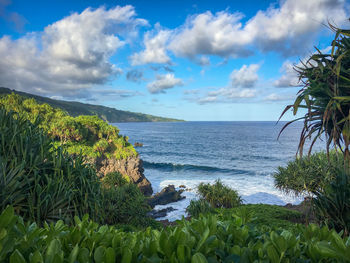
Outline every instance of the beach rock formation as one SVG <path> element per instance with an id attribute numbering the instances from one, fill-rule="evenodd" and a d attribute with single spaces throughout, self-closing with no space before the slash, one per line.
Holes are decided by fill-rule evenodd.
<path id="1" fill-rule="evenodd" d="M 148 179 L 144 176 L 143 172 L 144 172 L 142 160 L 138 157 L 128 157 L 130 158 L 116 160 L 118 159 L 97 158 L 90 161 L 92 163 L 96 166 L 97 172 L 99 177 L 102 177 L 109 173 L 114 172 L 118 172 L 129 177 L 132 182 L 136 184 L 144 195 L 148 196 L 152 195 L 153 192 L 151 184 Z"/>
<path id="2" fill-rule="evenodd" d="M 162 190 L 161 192 L 157 193 L 149 198 L 148 203 L 152 208 L 156 206 L 157 205 L 164 205 L 184 199 L 186 197 L 181 196 L 181 193 L 185 190 L 176 190 L 174 185 L 169 185 L 163 189 Z"/>
<path id="3" fill-rule="evenodd" d="M 177 210 L 172 207 L 168 207 L 163 209 L 157 210 L 153 210 L 148 213 L 148 217 L 149 216 L 155 219 L 158 218 L 166 217 L 169 211 L 170 212 Z"/>

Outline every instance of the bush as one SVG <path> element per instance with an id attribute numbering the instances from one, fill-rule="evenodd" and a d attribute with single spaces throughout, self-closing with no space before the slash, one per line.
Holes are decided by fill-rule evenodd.
<path id="1" fill-rule="evenodd" d="M 223 207 L 226 208 L 230 208 L 238 206 L 242 203 L 242 199 L 241 198 L 236 191 L 224 185 L 220 180 L 216 180 L 214 184 L 212 185 L 208 183 L 207 184 L 203 183 L 200 183 L 197 189 L 198 190 L 198 194 L 204 199 L 211 204 L 212 207 L 217 208 Z"/>
<path id="2" fill-rule="evenodd" d="M 307 193 L 311 194 L 322 190 L 333 180 L 338 169 L 343 166 L 343 155 L 334 151 L 327 156 L 327 153 L 323 152 L 314 153 L 311 156 L 299 158 L 288 163 L 286 167 L 278 167 L 278 170 L 273 175 L 275 182 L 275 187 L 286 193 L 292 193 L 296 196 Z"/>
<path id="3" fill-rule="evenodd" d="M 191 200 L 189 205 L 186 209 L 186 212 L 192 217 L 197 217 L 201 214 L 213 213 L 215 211 L 211 205 L 205 200 L 201 198 L 202 199 L 196 200 Z"/>
<path id="4" fill-rule="evenodd" d="M 314 208 L 319 220 L 324 223 L 330 227 L 335 229 L 338 231 L 344 230 L 345 235 L 348 235 L 350 230 L 350 181 L 349 177 L 343 170 L 339 170 L 336 177 L 330 184 L 320 191 L 315 192 L 315 197 L 313 200 Z"/>
<path id="5" fill-rule="evenodd" d="M 114 187 L 103 190 L 103 195 L 104 199 L 103 204 L 103 213 L 105 220 L 104 222 L 108 224 L 114 224 L 127 223 L 132 225 L 141 226 L 147 226 L 152 223 L 152 219 L 145 215 L 150 211 L 150 207 L 146 204 L 145 197 L 136 185 L 127 183 L 118 187 Z"/>
<path id="6" fill-rule="evenodd" d="M 113 172 L 106 174 L 102 179 L 102 185 L 106 188 L 108 189 L 118 187 L 123 186 L 129 183 L 130 182 L 130 178 L 126 176 L 123 176 L 121 173 L 117 172 Z"/>

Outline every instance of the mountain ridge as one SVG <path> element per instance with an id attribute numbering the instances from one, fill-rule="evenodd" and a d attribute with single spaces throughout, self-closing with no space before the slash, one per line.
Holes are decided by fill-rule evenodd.
<path id="1" fill-rule="evenodd" d="M 161 117 L 148 114 L 138 113 L 127 111 L 120 110 L 110 107 L 98 105 L 83 103 L 75 101 L 71 101 L 57 100 L 25 92 L 13 90 L 4 87 L 0 87 L 0 96 L 8 94 L 15 93 L 22 96 L 35 99 L 40 103 L 46 103 L 54 107 L 62 109 L 72 116 L 87 115 L 96 115 L 106 121 L 110 123 L 125 122 L 174 122 L 185 121 L 177 119 Z"/>

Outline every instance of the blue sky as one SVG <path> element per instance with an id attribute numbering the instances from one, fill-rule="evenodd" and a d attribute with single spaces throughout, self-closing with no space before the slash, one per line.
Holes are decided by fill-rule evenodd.
<path id="1" fill-rule="evenodd" d="M 349 27 L 349 3 L 343 0 L 223 1 L 92 1 L 20 1 L 0 0 L 0 86 L 55 98 L 104 105 L 120 109 L 188 120 L 277 120 L 285 106 L 291 103 L 299 88 L 293 66 L 314 52 L 314 46 L 327 52 L 334 34 L 323 25 L 329 21 L 341 27 Z"/>

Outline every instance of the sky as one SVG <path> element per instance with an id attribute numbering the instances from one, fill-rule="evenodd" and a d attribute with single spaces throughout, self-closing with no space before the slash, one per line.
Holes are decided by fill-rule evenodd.
<path id="1" fill-rule="evenodd" d="M 286 0 L 276 1 L 256 0 L 236 1 L 150 0 L 146 1 L 54 0 L 48 1 L 0 0 L 0 86 L 57 99 L 80 101 L 86 103 L 103 105 L 119 109 L 193 121 L 277 121 L 285 106 L 292 103 L 301 87 L 293 67 L 312 55 L 316 48 L 328 53 L 334 34 L 327 26 L 328 22 L 343 28 L 350 28 L 350 1 L 340 0 Z M 293 118 L 291 112 L 285 119 Z"/>

